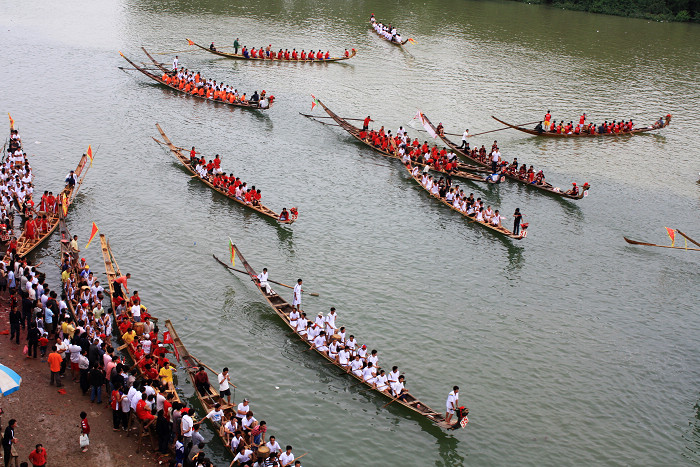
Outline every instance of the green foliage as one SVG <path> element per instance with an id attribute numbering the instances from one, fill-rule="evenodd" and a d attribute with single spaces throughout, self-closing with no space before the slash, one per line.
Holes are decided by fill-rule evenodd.
<path id="1" fill-rule="evenodd" d="M 621 16 L 644 18 L 656 20 L 687 22 L 700 22 L 700 0 L 533 0 L 519 0 L 534 3 L 543 3 L 568 9 Z"/>

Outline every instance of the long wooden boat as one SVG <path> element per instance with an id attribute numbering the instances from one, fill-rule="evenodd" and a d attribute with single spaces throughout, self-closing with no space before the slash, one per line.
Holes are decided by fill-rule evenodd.
<path id="1" fill-rule="evenodd" d="M 492 231 L 512 239 L 519 240 L 527 236 L 525 229 L 521 229 L 521 233 L 519 235 L 515 235 L 512 231 L 504 227 L 495 226 L 485 221 L 477 221 L 475 217 L 473 218 L 469 216 L 453 206 L 453 205 L 446 200 L 432 193 L 425 188 L 418 177 L 413 175 L 411 165 L 405 165 L 410 177 L 428 193 L 432 197 L 436 199 L 446 206 L 470 220 L 470 223 L 475 223 Z"/>
<path id="2" fill-rule="evenodd" d="M 281 224 L 292 224 L 297 218 L 297 214 L 290 214 L 290 218 L 286 221 L 280 220 L 278 213 L 263 205 L 255 206 L 244 202 L 231 195 L 226 191 L 216 186 L 208 180 L 200 176 L 190 164 L 189 158 L 184 155 L 179 147 L 175 146 L 162 129 L 157 122 L 156 126 L 164 141 L 162 142 L 154 138 L 154 140 L 160 144 L 165 144 L 169 149 L 188 171 L 193 174 L 192 178 L 196 178 L 220 194 L 234 201 L 267 217 L 272 219 Z M 296 208 L 291 209 L 296 213 Z"/>
<path id="3" fill-rule="evenodd" d="M 289 60 L 282 58 L 278 58 L 270 59 L 272 58 L 244 57 L 242 53 L 237 54 L 224 52 L 217 50 L 213 50 L 208 47 L 203 46 L 194 42 L 189 39 L 187 39 L 189 45 L 195 46 L 201 49 L 218 56 L 235 59 L 239 59 L 249 61 L 269 62 L 271 63 L 276 62 L 299 63 L 327 63 L 344 61 L 354 57 L 357 52 L 353 47 L 348 57 L 341 56 L 337 57 L 329 57 L 328 59 L 300 60 Z"/>
<path id="4" fill-rule="evenodd" d="M 416 413 L 427 418 L 438 426 L 445 429 L 451 428 L 451 425 L 447 424 L 443 414 L 435 411 L 422 402 L 416 397 L 409 393 L 406 401 L 396 399 L 389 394 L 376 389 L 370 384 L 364 381 L 359 377 L 348 371 L 337 362 L 323 352 L 319 352 L 314 348 L 315 352 L 358 381 L 363 385 L 377 393 L 393 401 L 394 403 L 402 405 Z M 312 347 L 303 337 L 299 335 L 290 323 L 289 316 L 293 309 L 291 305 L 281 297 L 273 291 L 269 296 L 261 287 L 255 271 L 245 259 L 238 248 L 234 243 L 233 247 L 249 276 L 268 303 L 283 321 L 301 341 Z M 227 267 L 229 266 L 215 256 L 214 257 L 218 262 Z"/>
<path id="5" fill-rule="evenodd" d="M 397 152 L 388 148 L 385 150 L 375 146 L 367 139 L 363 139 L 360 135 L 361 128 L 355 126 L 333 112 L 319 100 L 315 100 L 333 120 L 342 128 L 359 141 L 372 149 L 389 158 L 401 160 Z M 457 171 L 450 174 L 442 170 L 437 170 L 433 167 L 428 167 L 433 171 L 447 175 L 477 182 L 486 182 L 485 177 L 468 172 L 469 171 L 481 171 L 480 167 L 464 164 L 460 164 Z M 423 169 L 427 165 L 414 161 L 411 163 L 421 166 Z"/>
<path id="6" fill-rule="evenodd" d="M 392 44 L 399 47 L 404 47 L 402 46 L 409 42 L 410 38 L 407 39 L 400 42 L 385 38 L 385 37 L 374 29 L 374 24 L 370 19 L 370 26 L 371 30 L 383 40 Z"/>
<path id="7" fill-rule="evenodd" d="M 180 93 L 199 99 L 224 105 L 249 109 L 262 110 L 267 110 L 260 107 L 258 103 L 252 103 L 248 102 L 244 103 L 240 102 L 232 102 L 210 99 L 206 97 L 193 94 L 184 91 L 175 86 L 168 84 L 163 80 L 161 75 L 157 75 L 148 70 L 145 66 L 140 66 L 128 58 L 121 52 L 118 53 L 134 68 L 158 83 Z M 162 65 L 154 59 L 149 54 L 149 58 L 151 58 L 153 62 L 161 71 L 169 73 Z M 274 102 L 270 102 L 269 104 L 270 108 Z"/>
<path id="8" fill-rule="evenodd" d="M 60 218 L 59 212 L 47 212 L 39 211 L 39 214 L 47 214 L 49 227 L 47 231 L 41 234 L 37 238 L 31 239 L 27 238 L 24 231 L 18 239 L 17 250 L 17 256 L 24 257 L 33 251 L 40 245 L 55 231 L 58 226 Z M 61 209 L 67 209 L 72 203 L 89 169 L 88 158 L 86 154 L 83 154 L 74 172 L 78 178 L 78 182 L 73 186 L 66 185 L 58 196 L 58 206 L 57 211 L 61 211 Z M 6 260 L 8 258 L 6 253 Z"/>
<path id="9" fill-rule="evenodd" d="M 646 246 L 658 247 L 663 248 L 685 250 L 696 251 L 700 251 L 700 248 L 688 248 L 687 246 L 681 247 L 673 245 L 669 246 L 637 241 L 635 241 L 623 236 L 624 240 L 629 244 Z M 689 237 L 688 235 L 677 229 L 673 229 L 682 236 L 688 241 L 700 247 L 700 242 L 697 241 Z"/>
<path id="10" fill-rule="evenodd" d="M 206 395 L 202 395 L 196 387 L 195 380 L 195 376 L 198 371 L 200 366 L 203 366 L 200 361 L 190 354 L 185 347 L 170 320 L 165 320 L 165 326 L 173 341 L 173 345 L 176 350 L 175 354 L 178 358 L 178 361 L 184 369 L 192 384 L 197 398 L 207 414 L 213 409 L 216 403 L 222 404 L 220 408 L 224 413 L 222 420 L 227 420 L 231 415 L 235 416 L 236 412 L 236 406 L 232 404 L 227 404 L 225 399 L 220 396 L 219 392 L 215 389 L 214 385 L 210 385 L 209 391 Z M 230 444 L 225 439 L 222 423 L 215 422 L 209 418 L 207 418 L 211 426 L 221 439 L 230 454 L 235 456 Z"/>
<path id="11" fill-rule="evenodd" d="M 550 194 L 564 198 L 575 200 L 579 200 L 586 196 L 588 188 L 590 190 L 590 185 L 586 184 L 586 189 L 580 189 L 578 195 L 573 195 L 547 182 L 540 185 L 528 183 L 526 179 L 523 179 L 516 175 L 511 173 L 505 173 L 506 178 Z M 490 164 L 479 159 L 472 157 L 471 154 L 463 150 L 443 133 L 438 133 L 437 128 L 433 125 L 425 114 L 422 114 L 425 120 L 447 146 L 454 152 L 467 160 L 483 167 L 490 167 Z"/>
<path id="12" fill-rule="evenodd" d="M 513 129 L 535 136 L 566 138 L 589 137 L 615 137 L 638 134 L 652 131 L 664 128 L 670 124 L 671 116 L 669 113 L 665 118 L 663 126 L 654 126 L 653 124 L 646 127 L 641 127 L 628 131 L 617 133 L 596 133 L 592 134 L 588 133 L 570 134 L 543 131 L 543 133 L 533 129 L 529 129 L 516 125 L 510 124 L 493 116 L 491 117 L 495 120 Z"/>
<path id="13" fill-rule="evenodd" d="M 100 234 L 100 240 L 102 253 L 105 267 L 110 298 L 110 303 L 114 293 L 114 282 L 117 278 L 122 276 L 122 274 L 112 252 L 110 245 L 104 234 Z M 165 392 L 174 394 L 174 401 L 181 402 L 174 385 L 171 382 Z M 116 307 L 111 306 L 113 320 L 113 324 L 118 331 Z M 135 364 L 137 363 L 132 348 L 129 344 L 126 348 L 131 359 Z M 143 372 L 140 366 L 136 365 L 140 375 L 144 376 Z M 119 341 L 123 343 L 121 335 L 117 335 Z M 127 313 L 131 316 L 130 312 Z"/>

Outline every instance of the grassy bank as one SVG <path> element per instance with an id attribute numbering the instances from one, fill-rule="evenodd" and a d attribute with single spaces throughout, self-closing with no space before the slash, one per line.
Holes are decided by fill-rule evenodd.
<path id="1" fill-rule="evenodd" d="M 585 11 L 589 12 L 629 17 L 642 18 L 660 21 L 693 22 L 700 22 L 700 0 L 516 0 L 531 3 L 544 4 L 572 10 Z"/>

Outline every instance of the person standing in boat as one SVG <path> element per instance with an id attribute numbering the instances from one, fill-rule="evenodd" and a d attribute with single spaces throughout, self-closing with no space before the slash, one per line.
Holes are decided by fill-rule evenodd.
<path id="1" fill-rule="evenodd" d="M 369 115 L 363 120 L 363 131 L 367 131 L 369 127 L 369 123 L 372 121 Z"/>
<path id="2" fill-rule="evenodd" d="M 173 71 L 176 72 L 178 71 L 179 63 L 179 61 L 178 56 L 176 56 L 173 61 Z"/>
<path id="3" fill-rule="evenodd" d="M 446 407 L 445 422 L 449 424 L 458 406 L 458 401 L 459 387 L 455 385 L 452 390 L 448 395 L 446 403 Z"/>
<path id="4" fill-rule="evenodd" d="M 548 110 L 544 118 L 544 127 L 545 131 L 549 131 L 551 123 L 551 115 L 550 110 Z"/>
<path id="5" fill-rule="evenodd" d="M 238 50 L 240 46 L 239 39 L 240 38 L 236 38 L 234 41 L 233 45 L 234 49 L 234 54 L 238 54 Z"/>
<path id="6" fill-rule="evenodd" d="M 297 283 L 294 288 L 293 291 L 293 302 L 291 306 L 296 307 L 297 311 L 300 311 L 301 300 L 301 296 L 303 291 L 302 286 L 302 279 L 298 279 Z"/>
<path id="7" fill-rule="evenodd" d="M 468 151 L 469 149 L 469 145 L 467 141 L 467 140 L 470 136 L 468 128 L 467 130 L 466 128 L 462 136 L 462 140 L 459 149 L 464 149 Z"/>
<path id="8" fill-rule="evenodd" d="M 514 235 L 519 235 L 520 229 L 520 224 L 522 219 L 522 215 L 519 208 L 516 208 L 514 214 L 513 213 L 514 219 L 514 224 L 513 231 Z"/>

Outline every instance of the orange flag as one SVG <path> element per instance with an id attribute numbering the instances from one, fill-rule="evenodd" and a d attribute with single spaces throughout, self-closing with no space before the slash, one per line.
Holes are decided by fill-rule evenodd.
<path id="1" fill-rule="evenodd" d="M 86 250 L 90 244 L 97 233 L 98 232 L 98 228 L 94 222 L 93 221 L 92 227 L 92 231 L 88 242 L 85 248 Z"/>
<path id="2" fill-rule="evenodd" d="M 194 42 L 189 39 L 187 39 L 188 43 L 188 45 L 195 45 Z"/>
<path id="3" fill-rule="evenodd" d="M 670 238 L 672 242 L 672 245 L 670 246 L 674 246 L 675 244 L 675 230 L 667 227 L 665 227 L 667 231 L 667 233 Z"/>
<path id="4" fill-rule="evenodd" d="M 87 156 L 89 157 L 90 161 L 90 166 L 92 166 L 93 158 L 93 153 L 91 147 L 91 145 L 89 145 L 87 152 Z"/>
<path id="5" fill-rule="evenodd" d="M 8 115 L 10 123 L 10 129 L 13 130 L 14 130 L 14 121 L 8 111 Z"/>

